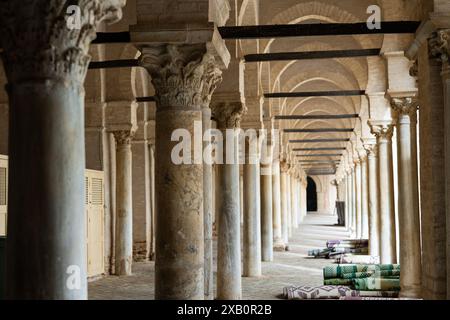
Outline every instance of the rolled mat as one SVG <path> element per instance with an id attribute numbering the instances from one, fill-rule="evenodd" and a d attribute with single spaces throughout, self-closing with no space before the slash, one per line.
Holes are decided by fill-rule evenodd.
<path id="1" fill-rule="evenodd" d="M 328 240 L 326 244 L 328 248 L 329 248 L 337 246 L 356 247 L 363 247 L 368 246 L 368 240 L 366 239 L 345 239 L 343 240 Z"/>
<path id="2" fill-rule="evenodd" d="M 324 279 L 341 278 L 344 273 L 348 273 L 365 272 L 371 271 L 394 270 L 400 270 L 400 265 L 396 264 L 379 264 L 375 265 L 359 264 L 350 264 L 342 265 L 333 265 L 327 266 L 323 268 L 323 273 Z"/>
<path id="3" fill-rule="evenodd" d="M 368 278 L 353 279 L 353 285 L 356 290 L 371 291 L 400 291 L 400 279 L 398 278 L 394 279 L 390 278 L 370 277 Z"/>
<path id="4" fill-rule="evenodd" d="M 352 279 L 365 278 L 373 276 L 381 278 L 392 277 L 399 277 L 400 275 L 400 270 L 369 270 L 371 271 L 361 272 L 353 272 L 343 273 L 341 277 L 343 279 Z"/>
<path id="5" fill-rule="evenodd" d="M 353 279 L 347 279 L 335 278 L 333 279 L 325 279 L 324 281 L 324 285 L 335 285 L 352 286 L 353 284 Z"/>
<path id="6" fill-rule="evenodd" d="M 398 292 L 380 291 L 363 291 L 353 290 L 346 286 L 325 286 L 301 286 L 297 287 L 293 286 L 284 288 L 281 297 L 282 298 L 290 300 L 298 300 L 321 299 L 338 299 L 342 297 L 394 297 L 398 296 Z"/>
<path id="7" fill-rule="evenodd" d="M 337 258 L 335 262 L 339 264 L 379 264 L 380 262 L 380 257 L 378 256 L 363 255 L 359 255 L 345 254 L 346 255 L 342 255 L 338 258 Z"/>

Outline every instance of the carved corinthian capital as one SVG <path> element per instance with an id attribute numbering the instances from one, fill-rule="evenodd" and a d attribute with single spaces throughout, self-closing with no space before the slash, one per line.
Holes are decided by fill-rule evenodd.
<path id="1" fill-rule="evenodd" d="M 143 47 L 140 59 L 140 64 L 147 69 L 152 78 L 152 82 L 156 91 L 156 100 L 158 108 L 171 107 L 187 109 L 198 109 L 209 106 L 212 94 L 221 79 L 222 72 L 217 66 L 214 56 L 208 52 L 206 44 L 184 45 L 163 44 L 153 46 Z"/>
<path id="2" fill-rule="evenodd" d="M 223 129 L 228 129 L 226 128 L 232 129 L 239 128 L 242 117 L 246 113 L 246 108 L 244 104 L 238 100 L 234 102 L 213 102 L 211 105 L 212 112 L 212 116 L 217 122 L 218 128 Z"/>
<path id="3" fill-rule="evenodd" d="M 113 134 L 117 143 L 118 146 L 129 145 L 130 145 L 133 138 L 135 134 L 135 131 L 123 130 L 119 130 L 121 131 L 114 131 Z"/>
<path id="4" fill-rule="evenodd" d="M 59 79 L 67 81 L 73 81 L 84 82 L 85 77 L 90 59 L 88 52 L 90 43 L 96 36 L 96 28 L 101 21 L 114 22 L 121 17 L 121 9 L 125 4 L 127 0 L 46 0 L 22 1 L 0 0 L 0 40 L 3 50 L 2 56 L 7 76 L 10 83 L 16 83 L 37 79 Z M 72 8 L 78 8 L 75 12 L 79 17 L 80 24 L 74 28 L 67 21 L 70 16 Z"/>
<path id="5" fill-rule="evenodd" d="M 393 135 L 394 127 L 393 121 L 391 120 L 384 120 L 380 121 L 370 121 L 369 124 L 371 128 L 371 132 L 379 139 L 387 140 L 391 140 Z"/>
<path id="6" fill-rule="evenodd" d="M 416 119 L 417 115 L 418 105 L 418 101 L 417 97 L 396 97 L 390 99 L 391 106 L 394 112 L 397 116 L 403 116 L 405 115 L 410 117 L 413 121 Z"/>
<path id="7" fill-rule="evenodd" d="M 450 51 L 450 29 L 443 29 L 445 30 L 440 30 L 433 34 L 429 41 L 429 54 L 431 57 L 439 59 L 442 63 L 449 63 Z"/>

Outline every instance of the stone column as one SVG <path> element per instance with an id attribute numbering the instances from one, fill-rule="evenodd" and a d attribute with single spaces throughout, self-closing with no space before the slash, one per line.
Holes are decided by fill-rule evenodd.
<path id="1" fill-rule="evenodd" d="M 156 44 L 142 47 L 141 63 L 150 73 L 155 90 L 157 107 L 156 116 L 155 161 L 156 183 L 156 249 L 155 272 L 155 299 L 204 299 L 204 242 L 203 179 L 202 142 L 195 139 L 191 143 L 184 141 L 185 136 L 194 137 L 196 132 L 202 132 L 202 109 L 209 104 L 214 85 L 220 75 L 211 47 L 210 43 L 190 45 Z M 175 142 L 172 136 L 175 132 L 179 134 Z M 181 157 L 180 145 L 183 151 Z"/>
<path id="2" fill-rule="evenodd" d="M 273 200 L 272 177 L 272 163 L 271 161 L 268 163 L 261 162 L 261 177 L 260 175 L 261 183 L 261 237 L 262 257 L 262 261 L 268 262 L 273 261 L 273 214 Z M 270 144 L 265 147 L 267 150 L 267 154 L 271 159 L 272 149 Z"/>
<path id="3" fill-rule="evenodd" d="M 213 232 L 212 228 L 213 214 L 213 197 L 212 192 L 213 188 L 212 181 L 212 166 L 211 162 L 203 161 L 203 198 L 204 230 L 204 288 L 205 300 L 210 300 L 214 299 L 213 263 Z M 202 107 L 202 123 L 204 136 L 208 136 L 208 140 L 203 142 L 204 151 L 211 147 L 211 137 L 209 134 L 211 127 L 211 109 L 207 106 Z"/>
<path id="4" fill-rule="evenodd" d="M 240 125 L 240 120 L 242 115 L 245 111 L 245 106 L 240 102 L 220 102 L 212 105 L 213 117 L 217 122 L 217 126 L 222 132 L 224 136 L 223 152 L 224 164 L 219 164 L 218 167 L 219 172 L 217 185 L 222 192 L 221 196 L 218 200 L 219 219 L 218 240 L 217 267 L 217 299 L 222 300 L 234 300 L 241 299 L 241 259 L 240 230 L 240 218 L 239 171 L 237 137 L 236 132 Z"/>
<path id="5" fill-rule="evenodd" d="M 380 215 L 380 229 L 381 233 L 380 244 L 380 251 L 381 263 L 386 264 L 395 263 L 397 262 L 396 253 L 396 239 L 395 216 L 393 181 L 392 139 L 394 127 L 391 120 L 385 121 L 370 121 L 372 133 L 377 137 L 377 142 L 379 150 L 379 165 Z"/>
<path id="6" fill-rule="evenodd" d="M 356 207 L 356 201 L 357 195 L 356 180 L 355 167 L 354 165 L 351 169 L 351 198 L 351 211 L 352 215 L 351 218 L 351 222 L 352 228 L 351 226 L 352 233 L 352 237 L 357 237 L 356 232 L 357 234 L 357 228 L 356 230 L 357 225 L 357 221 L 356 216 L 357 212 Z"/>
<path id="7" fill-rule="evenodd" d="M 291 224 L 292 232 L 294 231 L 293 230 L 298 228 L 298 194 L 296 172 L 293 172 L 292 176 L 291 177 Z"/>
<path id="8" fill-rule="evenodd" d="M 292 180 L 290 172 L 288 171 L 286 175 L 286 195 L 287 215 L 286 219 L 288 235 L 288 240 L 292 235 L 292 199 L 291 180 Z"/>
<path id="9" fill-rule="evenodd" d="M 131 143 L 134 133 L 134 129 L 129 130 L 113 131 L 116 142 L 116 214 L 115 237 L 115 274 L 120 276 L 125 275 L 131 275 L 132 271 L 133 251 L 133 214 L 132 191 L 132 158 Z"/>
<path id="10" fill-rule="evenodd" d="M 65 0 L 42 1 L 4 1 L 0 7 L 0 26 L 3 63 L 8 83 L 9 109 L 9 175 L 8 232 L 6 290 L 6 299 L 87 299 L 87 284 L 85 192 L 84 90 L 83 85 L 90 58 L 88 54 L 90 42 L 94 39 L 97 26 L 104 20 L 116 21 L 125 1 L 72 1 L 80 7 L 80 29 L 71 30 L 66 23 Z"/>
<path id="11" fill-rule="evenodd" d="M 351 171 L 349 168 L 346 173 L 346 193 L 347 197 L 346 202 L 347 213 L 346 226 L 348 230 L 352 230 L 352 219 L 353 215 L 352 210 L 352 183 L 353 185 Z"/>
<path id="12" fill-rule="evenodd" d="M 450 299 L 450 260 L 449 256 L 450 248 L 450 160 L 450 89 L 450 29 L 442 29 L 444 30 L 439 30 L 431 40 L 430 49 L 431 56 L 439 59 L 442 63 L 442 73 L 441 73 L 443 84 L 444 110 L 445 143 L 445 182 L 446 216 L 446 227 L 447 241 L 446 245 L 447 251 L 447 299 Z"/>
<path id="13" fill-rule="evenodd" d="M 368 154 L 367 163 L 368 161 L 368 182 L 369 204 L 369 254 L 373 256 L 380 256 L 380 225 L 379 202 L 379 186 L 378 163 L 378 148 L 375 141 L 369 144 L 365 144 L 364 146 Z"/>
<path id="14" fill-rule="evenodd" d="M 243 276 L 248 277 L 256 277 L 261 276 L 261 219 L 259 190 L 259 167 L 258 138 L 256 136 L 246 139 L 245 158 L 243 177 L 244 215 L 243 257 Z"/>
<path id="15" fill-rule="evenodd" d="M 287 176 L 288 176 L 289 165 L 286 161 L 280 162 L 280 182 L 281 186 L 280 190 L 281 198 L 281 228 L 282 238 L 285 245 L 287 248 L 289 235 L 288 214 L 289 207 L 288 204 L 288 180 Z"/>
<path id="16" fill-rule="evenodd" d="M 274 250 L 277 251 L 285 251 L 285 245 L 282 230 L 282 226 L 281 193 L 281 172 L 280 163 L 278 157 L 275 157 L 273 161 L 272 168 L 272 176 L 273 214 L 273 228 Z"/>
<path id="17" fill-rule="evenodd" d="M 370 224 L 369 215 L 369 201 L 368 196 L 369 198 L 368 187 L 368 174 L 367 155 L 363 155 L 361 158 L 361 239 L 369 239 L 369 222 Z"/>
<path id="18" fill-rule="evenodd" d="M 402 297 L 417 298 L 421 296 L 421 257 L 420 226 L 418 186 L 417 157 L 417 147 L 416 143 L 417 127 L 417 114 L 418 102 L 416 97 L 391 97 L 391 104 L 397 119 L 397 127 L 399 190 L 399 221 L 400 243 L 400 263 L 402 267 L 402 271 L 400 279 L 401 290 L 400 294 Z"/>
<path id="19" fill-rule="evenodd" d="M 361 239 L 362 231 L 362 183 L 361 178 L 362 180 L 361 171 L 361 160 L 358 156 L 354 160 L 355 168 L 354 166 L 355 188 L 355 210 L 356 208 L 355 215 L 356 237 L 357 239 Z"/>

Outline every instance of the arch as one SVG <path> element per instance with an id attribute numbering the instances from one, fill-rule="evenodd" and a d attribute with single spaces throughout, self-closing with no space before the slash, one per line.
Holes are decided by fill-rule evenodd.
<path id="1" fill-rule="evenodd" d="M 309 176 L 307 178 L 307 211 L 310 212 L 315 212 L 318 210 L 317 191 L 317 186 L 314 180 L 314 179 Z"/>

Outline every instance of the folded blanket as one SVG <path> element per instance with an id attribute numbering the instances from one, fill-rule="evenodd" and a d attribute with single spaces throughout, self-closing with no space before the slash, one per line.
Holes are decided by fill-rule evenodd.
<path id="1" fill-rule="evenodd" d="M 359 264 L 348 264 L 344 265 L 332 265 L 324 267 L 323 270 L 324 279 L 341 278 L 344 273 L 352 273 L 361 272 L 389 270 L 400 270 L 400 265 L 396 264 L 379 264 L 375 265 Z"/>
<path id="2" fill-rule="evenodd" d="M 380 291 L 378 290 L 387 291 L 400 291 L 400 279 L 398 278 L 395 279 L 391 278 L 382 278 L 373 276 L 368 278 L 353 279 L 353 285 L 356 290 L 373 291 Z"/>
<path id="3" fill-rule="evenodd" d="M 339 264 L 379 264 L 380 262 L 380 257 L 378 256 L 363 255 L 359 255 L 345 254 L 346 255 L 342 255 L 338 258 L 337 258 L 335 262 Z"/>
<path id="4" fill-rule="evenodd" d="M 283 291 L 282 298 L 290 300 L 318 299 L 339 299 L 342 297 L 397 297 L 399 292 L 395 292 L 385 291 L 384 292 L 378 291 L 363 291 L 353 290 L 346 286 L 328 286 L 327 285 L 314 287 L 312 286 L 301 286 L 297 287 L 293 286 L 284 288 Z"/>

